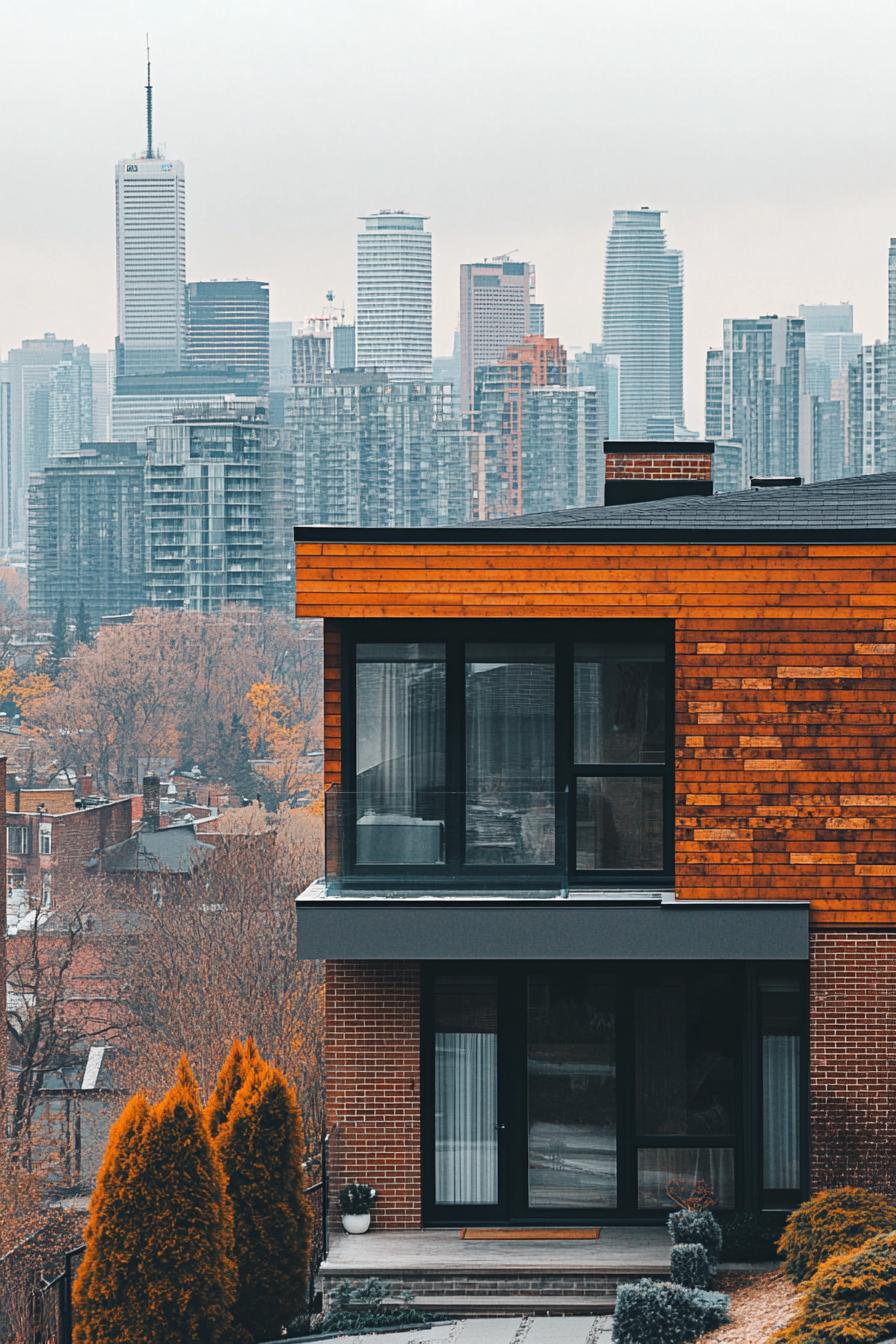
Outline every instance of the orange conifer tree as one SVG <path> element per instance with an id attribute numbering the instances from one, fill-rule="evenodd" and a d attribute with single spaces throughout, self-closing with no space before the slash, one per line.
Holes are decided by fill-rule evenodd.
<path id="1" fill-rule="evenodd" d="M 86 1249 L 73 1290 L 75 1344 L 116 1344 L 134 1338 L 130 1332 L 129 1314 L 142 1293 L 141 1240 L 146 1223 L 148 1188 L 145 1174 L 146 1134 L 153 1122 L 147 1098 L 141 1092 L 132 1097 L 111 1129 L 108 1144 L 91 1201 L 86 1235 Z"/>
<path id="2" fill-rule="evenodd" d="M 217 1133 L 216 1146 L 224 1168 L 233 1205 L 238 1285 L 234 1316 L 256 1341 L 276 1338 L 302 1310 L 306 1297 L 313 1213 L 303 1190 L 304 1133 L 295 1093 L 279 1070 L 266 1064 L 250 1071 L 234 1100 L 226 1122 Z"/>
<path id="3" fill-rule="evenodd" d="M 212 1140 L 216 1137 L 220 1129 L 227 1119 L 236 1096 L 251 1071 L 263 1067 L 263 1060 L 251 1035 L 244 1044 L 236 1038 L 219 1072 L 214 1089 L 205 1108 L 205 1114 Z"/>
<path id="4" fill-rule="evenodd" d="M 111 1137 L 92 1210 L 87 1251 L 75 1289 L 76 1344 L 237 1344 L 246 1337 L 234 1324 L 231 1310 L 236 1288 L 236 1271 L 233 1255 L 233 1215 L 221 1164 L 212 1145 L 194 1079 L 185 1058 L 180 1061 L 175 1084 L 152 1112 L 141 1095 L 129 1102 Z"/>

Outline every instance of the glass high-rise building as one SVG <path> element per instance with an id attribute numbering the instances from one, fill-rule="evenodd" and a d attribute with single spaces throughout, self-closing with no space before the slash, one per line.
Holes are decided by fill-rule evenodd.
<path id="1" fill-rule="evenodd" d="M 650 415 L 671 416 L 675 423 L 683 423 L 683 260 L 681 252 L 668 249 L 661 212 L 644 207 L 638 210 L 615 210 L 607 244 L 603 307 L 603 347 L 606 353 L 620 356 L 620 439 L 644 439 Z"/>
<path id="2" fill-rule="evenodd" d="M 117 341 L 117 373 L 125 375 L 155 374 L 179 368 L 183 362 L 185 341 L 185 179 L 183 162 L 161 156 L 154 144 L 152 124 L 152 88 L 147 65 L 147 141 L 143 154 L 120 160 L 116 165 Z"/>
<path id="3" fill-rule="evenodd" d="M 186 354 L 189 365 L 210 368 L 226 368 L 267 385 L 270 378 L 269 289 L 267 282 L 249 280 L 211 281 L 190 282 L 186 288 Z"/>
<path id="4" fill-rule="evenodd" d="M 432 374 L 432 237 L 425 227 L 427 217 L 404 212 L 385 210 L 362 218 L 363 228 L 357 238 L 356 362 L 358 369 L 382 371 L 390 380 L 408 382 L 430 381 Z"/>
<path id="5" fill-rule="evenodd" d="M 509 346 L 518 344 L 535 331 L 531 323 L 531 269 L 528 263 L 498 258 L 491 261 L 463 264 L 460 268 L 460 407 L 462 415 L 469 416 L 473 408 L 474 381 L 477 368 L 499 362 L 504 356 Z"/>
<path id="6" fill-rule="evenodd" d="M 743 443 L 745 473 L 750 476 L 800 476 L 811 480 L 813 467 L 812 441 L 813 429 L 812 401 L 806 390 L 805 332 L 803 319 L 773 315 L 752 319 L 725 319 L 723 326 L 722 381 L 722 437 Z"/>
<path id="7" fill-rule="evenodd" d="M 712 348 L 707 351 L 705 370 L 705 439 L 712 442 L 722 437 L 723 363 L 723 351 L 718 348 Z"/>

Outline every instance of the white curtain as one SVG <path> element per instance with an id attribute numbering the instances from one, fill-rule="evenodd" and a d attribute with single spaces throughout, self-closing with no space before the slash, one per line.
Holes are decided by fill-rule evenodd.
<path id="1" fill-rule="evenodd" d="M 435 1147 L 436 1202 L 443 1204 L 493 1204 L 497 1202 L 497 1037 L 494 1033 L 438 1032 L 435 1038 L 435 1098 L 436 1120 Z"/>
<path id="2" fill-rule="evenodd" d="M 796 1034 L 769 1034 L 762 1037 L 763 1093 L 763 1185 L 768 1190 L 798 1190 L 800 1183 L 800 1155 L 799 1132 L 800 1100 L 799 1094 L 800 1040 Z"/>

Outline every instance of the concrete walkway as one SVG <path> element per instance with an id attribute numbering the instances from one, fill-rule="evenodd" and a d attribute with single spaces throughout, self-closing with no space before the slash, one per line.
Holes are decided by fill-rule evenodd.
<path id="1" fill-rule="evenodd" d="M 466 1319 L 458 1322 L 436 1325 L 426 1329 L 413 1327 L 400 1332 L 339 1337 L 330 1344 L 612 1344 L 612 1317 L 577 1317 L 539 1317 Z"/>

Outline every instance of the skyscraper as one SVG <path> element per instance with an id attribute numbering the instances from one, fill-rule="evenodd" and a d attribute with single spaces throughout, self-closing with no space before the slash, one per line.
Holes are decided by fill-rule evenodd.
<path id="1" fill-rule="evenodd" d="M 705 370 L 705 440 L 714 441 L 722 437 L 723 362 L 723 351 L 719 348 L 712 348 L 707 351 Z"/>
<path id="2" fill-rule="evenodd" d="M 178 409 L 171 423 L 158 426 L 149 433 L 145 486 L 147 593 L 151 606 L 209 612 L 227 603 L 289 608 L 293 573 L 290 530 L 292 519 L 292 475 L 283 432 L 269 427 L 265 408 L 195 406 Z"/>
<path id="3" fill-rule="evenodd" d="M 72 617 L 82 601 L 92 623 L 98 624 L 102 617 L 128 613 L 145 600 L 144 517 L 144 453 L 133 443 L 85 443 L 77 451 L 51 460 L 41 472 L 32 473 L 29 489 L 29 609 L 42 617 L 53 617 L 61 604 Z"/>
<path id="4" fill-rule="evenodd" d="M 335 371 L 340 372 L 346 372 L 353 371 L 356 366 L 356 333 L 354 324 L 341 321 L 334 324 L 331 329 L 332 347 L 332 364 Z"/>
<path id="5" fill-rule="evenodd" d="M 188 364 L 208 368 L 229 368 L 268 386 L 270 375 L 269 293 L 268 283 L 250 280 L 212 281 L 191 282 L 186 288 L 186 351 Z"/>
<path id="6" fill-rule="evenodd" d="M 596 389 L 606 410 L 606 439 L 619 440 L 620 395 L 619 356 L 607 354 L 600 344 L 592 343 L 589 348 L 578 352 L 568 366 L 568 381 L 571 386 Z"/>
<path id="7" fill-rule="evenodd" d="M 112 397 L 114 390 L 115 364 L 115 351 L 111 350 L 99 354 L 91 355 L 91 377 L 93 422 L 92 435 L 88 436 L 95 442 L 111 441 Z"/>
<path id="8" fill-rule="evenodd" d="M 523 512 L 524 487 L 523 476 L 523 416 L 526 393 L 532 388 L 548 386 L 565 387 L 567 380 L 566 351 L 557 339 L 529 335 L 518 345 L 509 346 L 502 360 L 477 368 L 474 386 L 473 427 L 478 437 L 471 468 L 473 518 L 483 519 L 516 516 Z"/>
<path id="9" fill-rule="evenodd" d="M 292 344 L 294 332 L 294 323 L 289 320 L 269 323 L 269 346 L 270 388 L 272 392 L 285 392 L 292 386 Z"/>
<path id="10" fill-rule="evenodd" d="M 854 428 L 861 422 L 861 473 L 867 475 L 888 470 L 893 399 L 889 394 L 889 377 L 892 369 L 893 347 L 890 343 L 878 341 L 864 346 L 857 362 L 860 372 L 857 380 L 857 395 L 852 401 Z"/>
<path id="11" fill-rule="evenodd" d="M 806 390 L 804 320 L 773 315 L 752 319 L 725 319 L 723 326 L 722 383 L 722 437 L 739 441 L 744 447 L 744 469 L 749 476 L 800 476 L 811 480 L 813 467 L 812 448 L 813 421 L 811 399 Z"/>
<path id="12" fill-rule="evenodd" d="M 392 380 L 409 382 L 430 381 L 432 372 L 432 237 L 424 226 L 427 217 L 387 210 L 361 218 L 364 226 L 357 239 L 356 367 L 381 370 Z"/>
<path id="13" fill-rule="evenodd" d="M 162 157 L 153 143 L 152 92 L 149 63 L 147 59 L 146 114 L 147 141 L 143 154 L 120 160 L 116 166 L 117 309 L 118 318 L 117 374 L 152 374 L 180 368 L 184 355 L 185 225 L 185 182 L 183 162 Z"/>
<path id="14" fill-rule="evenodd" d="M 27 540 L 26 514 L 28 477 L 30 472 L 41 468 L 49 458 L 51 449 L 51 391 L 52 371 L 55 366 L 75 360 L 75 346 L 72 340 L 58 338 L 51 331 L 40 338 L 24 340 L 19 348 L 8 351 L 7 376 L 10 388 L 9 478 L 2 493 L 9 502 L 10 512 L 6 527 L 9 546 L 23 545 Z"/>
<path id="15" fill-rule="evenodd" d="M 648 416 L 655 414 L 670 416 L 678 423 L 683 422 L 683 254 L 668 248 L 660 212 L 643 207 L 639 210 L 615 210 L 607 244 L 603 308 L 603 345 L 606 352 L 620 357 L 621 439 L 640 439 L 645 437 Z"/>
<path id="16" fill-rule="evenodd" d="M 606 405 L 595 388 L 543 386 L 530 388 L 523 397 L 522 454 L 522 504 L 525 513 L 602 504 L 604 480 L 604 441 L 608 438 Z"/>
<path id="17" fill-rule="evenodd" d="M 464 417 L 472 412 L 475 372 L 477 368 L 501 360 L 509 346 L 518 344 L 533 331 L 530 310 L 530 267 L 528 263 L 512 261 L 504 257 L 477 263 L 462 264 L 460 268 L 460 410 Z"/>
<path id="18" fill-rule="evenodd" d="M 51 368 L 49 386 L 47 459 L 66 453 L 77 452 L 81 444 L 93 438 L 93 406 L 91 357 L 87 346 L 79 345 L 74 348 L 71 358 L 66 358 Z M 33 460 L 31 470 L 42 467 L 45 461 Z"/>

